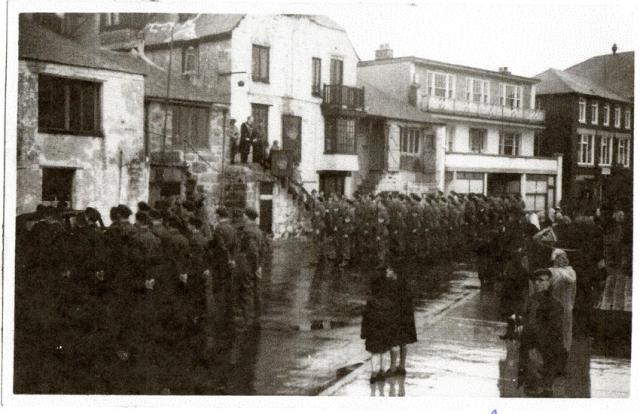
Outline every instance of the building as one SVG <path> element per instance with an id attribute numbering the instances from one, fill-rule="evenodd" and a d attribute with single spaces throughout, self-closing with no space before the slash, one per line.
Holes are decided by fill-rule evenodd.
<path id="1" fill-rule="evenodd" d="M 565 72 L 588 79 L 596 83 L 629 100 L 633 101 L 634 93 L 634 52 L 632 51 L 617 53 L 617 45 L 613 44 L 612 53 L 593 57 L 566 69 Z"/>
<path id="2" fill-rule="evenodd" d="M 540 108 L 544 109 L 547 115 L 547 128 L 543 135 L 542 149 L 543 153 L 564 152 L 563 186 L 564 190 L 564 205 L 570 212 L 592 215 L 597 208 L 608 203 L 621 203 L 627 208 L 631 206 L 632 175 L 633 127 L 633 102 L 626 97 L 633 95 L 633 89 L 620 88 L 626 95 L 619 94 L 591 79 L 576 75 L 578 65 L 572 70 L 561 71 L 556 69 L 550 69 L 536 76 L 541 81 L 538 87 L 537 101 Z"/>
<path id="3" fill-rule="evenodd" d="M 445 125 L 441 134 L 436 134 L 435 149 L 444 152 L 443 165 L 434 167 L 437 188 L 445 192 L 480 193 L 487 195 L 520 194 L 525 201 L 527 210 L 541 211 L 555 205 L 560 200 L 562 191 L 562 156 L 558 154 L 542 157 L 535 136 L 544 130 L 545 112 L 535 109 L 536 84 L 538 80 L 511 74 L 506 67 L 493 71 L 413 57 L 395 57 L 387 45 L 383 45 L 376 53 L 376 60 L 359 62 L 358 77 L 360 81 L 375 85 L 384 92 L 396 97 L 430 115 L 433 123 Z"/>
<path id="4" fill-rule="evenodd" d="M 199 14 L 162 16 L 162 22 L 147 23 L 144 34 L 145 54 L 159 66 L 167 68 L 171 62 L 171 69 L 202 89 L 212 88 L 229 97 L 231 118 L 237 119 L 239 124 L 252 115 L 261 134 L 271 144 L 277 139 L 299 165 L 302 184 L 307 190 L 335 191 L 349 195 L 354 191 L 353 173 L 359 171 L 358 158 L 356 154 L 355 127 L 357 120 L 364 112 L 364 91 L 355 87 L 358 57 L 344 29 L 326 17 L 311 15 L 248 15 Z"/>
<path id="5" fill-rule="evenodd" d="M 125 203 L 133 209 L 137 202 L 148 198 L 149 166 L 144 154 L 144 73 L 138 65 L 129 65 L 116 59 L 110 52 L 98 50 L 89 33 L 97 33 L 97 19 L 91 14 L 82 19 L 62 19 L 52 14 L 21 15 L 19 27 L 19 54 L 17 128 L 17 214 L 34 211 L 38 204 L 55 204 L 66 201 L 74 210 L 92 206 L 98 209 L 108 222 L 109 207 Z M 61 35 L 74 22 L 75 40 Z M 41 24 L 58 29 L 58 34 Z"/>
<path id="6" fill-rule="evenodd" d="M 398 191 L 406 193 L 419 193 L 432 192 L 437 190 L 437 174 L 443 175 L 444 157 L 444 148 L 437 148 L 438 135 L 444 137 L 444 124 L 435 122 L 431 115 L 397 98 L 382 91 L 375 85 L 360 79 L 357 85 L 364 88 L 367 114 L 357 125 L 357 144 L 360 170 L 356 177 L 358 191 L 365 194 L 389 191 Z"/>

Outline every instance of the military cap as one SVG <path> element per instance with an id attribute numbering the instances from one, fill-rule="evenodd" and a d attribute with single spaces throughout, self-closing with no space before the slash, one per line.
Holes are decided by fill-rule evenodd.
<path id="1" fill-rule="evenodd" d="M 197 228 L 198 228 L 202 227 L 203 223 L 199 218 L 195 217 L 191 217 L 189 220 L 189 224 Z"/>
<path id="2" fill-rule="evenodd" d="M 150 219 L 148 214 L 146 212 L 142 211 L 138 211 L 135 215 L 135 217 L 136 221 L 141 223 L 144 224 L 148 224 L 150 223 Z"/>
<path id="3" fill-rule="evenodd" d="M 250 207 L 247 207 L 244 211 L 244 213 L 249 219 L 254 220 L 258 217 L 258 213 L 257 212 L 254 208 Z"/>
<path id="4" fill-rule="evenodd" d="M 146 202 L 142 201 L 139 201 L 137 205 L 139 210 L 147 212 L 151 210 L 151 208 Z"/>
<path id="5" fill-rule="evenodd" d="M 216 209 L 216 214 L 220 217 L 221 217 L 225 218 L 229 216 L 229 213 L 226 207 L 222 206 Z"/>
<path id="6" fill-rule="evenodd" d="M 161 213 L 157 210 L 155 209 L 151 209 L 148 213 L 150 218 L 153 220 L 158 220 L 162 218 L 162 217 Z"/>
<path id="7" fill-rule="evenodd" d="M 99 212 L 94 208 L 93 207 L 89 207 L 85 209 L 85 214 L 86 218 L 89 222 L 94 223 L 100 220 L 101 220 L 101 216 Z"/>
<path id="8" fill-rule="evenodd" d="M 536 270 L 529 275 L 529 277 L 531 280 L 535 280 L 542 276 L 547 276 L 551 277 L 551 272 L 548 270 L 550 269 L 542 268 Z"/>
<path id="9" fill-rule="evenodd" d="M 132 213 L 131 209 L 127 206 L 123 204 L 121 204 L 117 206 L 117 210 L 118 214 L 121 218 L 128 218 Z"/>
<path id="10" fill-rule="evenodd" d="M 411 198 L 416 201 L 421 201 L 421 200 L 420 196 L 416 195 L 418 194 L 412 193 L 411 194 Z"/>
<path id="11" fill-rule="evenodd" d="M 195 209 L 195 205 L 193 201 L 189 200 L 185 200 L 182 204 L 182 205 L 186 210 L 190 211 L 194 211 Z"/>
<path id="12" fill-rule="evenodd" d="M 173 228 L 177 229 L 181 229 L 183 226 L 182 222 L 178 217 L 174 215 L 170 215 L 167 219 L 166 221 L 167 225 Z"/>

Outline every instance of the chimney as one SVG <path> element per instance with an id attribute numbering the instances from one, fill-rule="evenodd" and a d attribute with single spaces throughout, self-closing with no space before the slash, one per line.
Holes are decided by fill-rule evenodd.
<path id="1" fill-rule="evenodd" d="M 502 74 L 509 75 L 512 73 L 508 70 L 508 67 L 501 67 L 497 70 Z"/>
<path id="2" fill-rule="evenodd" d="M 65 21 L 65 30 L 69 37 L 86 47 L 94 49 L 100 48 L 99 30 L 100 26 L 100 15 L 97 13 L 66 13 L 64 17 Z"/>
<path id="3" fill-rule="evenodd" d="M 375 51 L 375 58 L 376 60 L 385 59 L 392 59 L 393 57 L 393 51 L 390 47 L 388 43 L 384 44 L 381 44 L 378 50 Z"/>
<path id="4" fill-rule="evenodd" d="M 611 49 L 614 56 L 615 54 L 616 56 L 616 53 L 618 49 L 617 45 L 618 44 L 614 43 Z"/>

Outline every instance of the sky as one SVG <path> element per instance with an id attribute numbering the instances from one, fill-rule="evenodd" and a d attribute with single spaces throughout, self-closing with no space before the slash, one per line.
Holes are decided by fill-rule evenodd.
<path id="1" fill-rule="evenodd" d="M 348 11 L 327 13 L 330 17 L 346 29 L 361 60 L 373 59 L 375 50 L 382 43 L 389 43 L 395 57 L 412 56 L 493 70 L 506 66 L 512 73 L 523 76 L 533 76 L 550 68 L 565 69 L 590 57 L 610 53 L 613 43 L 618 44 L 618 52 L 634 50 L 634 11 L 629 3 L 605 6 L 592 4 L 567 4 L 545 5 L 528 3 L 500 4 L 482 2 L 463 4 L 381 4 L 365 6 L 353 4 Z"/>

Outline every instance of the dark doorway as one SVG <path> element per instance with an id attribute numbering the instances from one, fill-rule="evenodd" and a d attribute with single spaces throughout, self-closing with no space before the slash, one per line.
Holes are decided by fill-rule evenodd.
<path id="1" fill-rule="evenodd" d="M 384 171 L 385 149 L 385 134 L 384 132 L 385 122 L 381 120 L 371 121 L 371 131 L 369 135 L 369 170 L 374 171 Z"/>
<path id="2" fill-rule="evenodd" d="M 267 234 L 272 233 L 273 213 L 273 202 L 272 198 L 273 190 L 273 182 L 260 182 L 260 191 L 259 214 L 260 220 L 259 225 L 261 230 Z"/>
<path id="3" fill-rule="evenodd" d="M 282 115 L 282 149 L 289 152 L 292 157 L 292 162 L 300 162 L 301 158 L 301 124 L 302 118 L 298 116 L 286 115 Z"/>
<path id="4" fill-rule="evenodd" d="M 72 192 L 75 169 L 67 168 L 43 168 L 42 189 L 42 202 L 67 202 L 69 207 L 72 207 Z"/>
<path id="5" fill-rule="evenodd" d="M 487 179 L 487 195 L 491 196 L 495 196 L 513 194 L 517 194 L 521 192 L 520 186 L 521 186 L 521 174 L 499 173 L 489 173 Z"/>
<path id="6" fill-rule="evenodd" d="M 325 172 L 320 174 L 320 191 L 327 195 L 331 194 L 344 195 L 344 188 L 345 178 L 347 174 L 346 172 Z"/>

